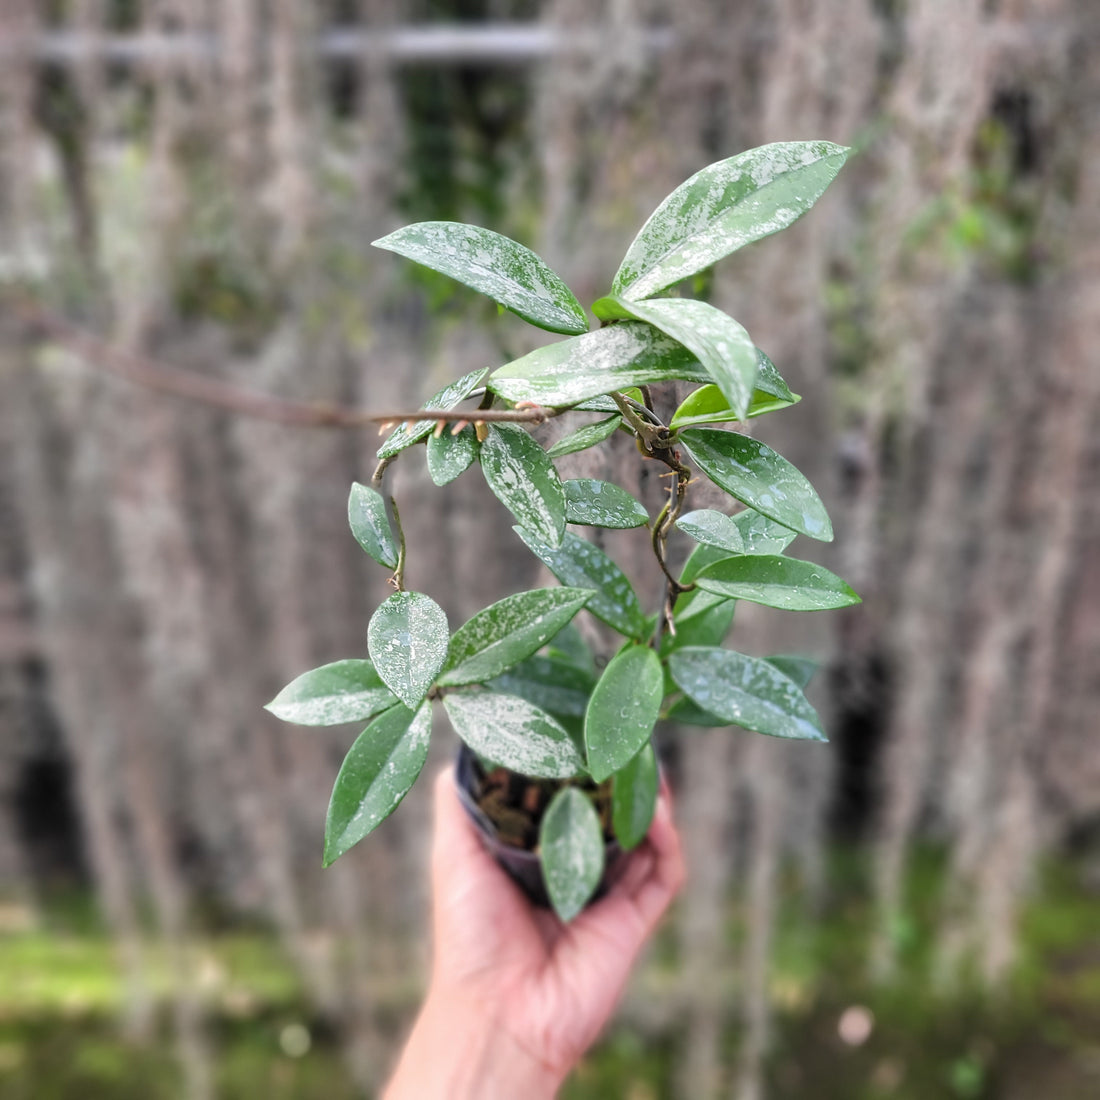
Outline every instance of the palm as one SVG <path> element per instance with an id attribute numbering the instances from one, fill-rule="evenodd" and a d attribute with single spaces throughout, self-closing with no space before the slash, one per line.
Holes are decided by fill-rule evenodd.
<path id="1" fill-rule="evenodd" d="M 552 1065 L 569 1066 L 592 1043 L 614 1008 L 637 954 L 682 881 L 679 844 L 671 824 L 666 793 L 648 840 L 631 856 L 622 877 L 605 898 L 565 926 L 551 912 L 534 909 L 484 849 L 454 794 L 453 781 L 447 774 L 437 789 L 437 820 L 433 870 L 435 897 L 436 969 L 439 979 L 473 992 L 480 1002 L 492 1010 L 517 1042 Z"/>

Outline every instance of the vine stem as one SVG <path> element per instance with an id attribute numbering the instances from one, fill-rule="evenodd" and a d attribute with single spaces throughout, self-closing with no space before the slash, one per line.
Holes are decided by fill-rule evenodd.
<path id="1" fill-rule="evenodd" d="M 397 564 L 391 580 L 397 592 L 404 591 L 404 572 L 406 556 L 406 542 L 395 497 L 391 494 L 389 498 L 399 542 Z"/>
<path id="2" fill-rule="evenodd" d="M 668 568 L 666 549 L 667 539 L 681 513 L 691 478 L 691 470 L 682 463 L 675 447 L 675 433 L 664 424 L 654 411 L 648 387 L 643 387 L 644 405 L 639 405 L 617 391 L 611 394 L 624 418 L 634 431 L 638 448 L 646 458 L 656 459 L 667 465 L 675 481 L 670 487 L 669 497 L 651 528 L 651 545 L 659 566 L 665 578 L 662 606 L 652 641 L 653 648 L 659 648 L 664 629 L 675 635 L 674 606 L 680 594 L 695 587 L 682 585 Z"/>

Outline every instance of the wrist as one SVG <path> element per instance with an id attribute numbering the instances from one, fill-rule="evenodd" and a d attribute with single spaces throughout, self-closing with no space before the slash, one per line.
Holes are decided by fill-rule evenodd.
<path id="1" fill-rule="evenodd" d="M 502 1026 L 496 1007 L 440 990 L 430 990 L 383 1100 L 501 1100 L 521 1095 L 526 1100 L 553 1100 L 565 1076 L 523 1046 Z"/>

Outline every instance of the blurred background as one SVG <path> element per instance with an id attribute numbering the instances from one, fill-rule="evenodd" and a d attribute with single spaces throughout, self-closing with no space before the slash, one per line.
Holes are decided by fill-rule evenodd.
<path id="1" fill-rule="evenodd" d="M 371 240 L 413 219 L 467 219 L 535 246 L 587 302 L 604 291 L 638 225 L 667 192 L 702 165 L 763 142 L 823 137 L 861 150 L 807 218 L 719 265 L 708 292 L 749 329 L 804 401 L 754 429 L 811 477 L 834 517 L 836 544 L 791 550 L 822 561 L 862 592 L 863 606 L 818 616 L 739 608 L 736 644 L 751 652 L 802 652 L 822 662 L 811 693 L 832 736 L 826 749 L 719 729 L 662 736 L 692 868 L 690 884 L 606 1037 L 566 1089 L 567 1098 L 1079 1098 L 1100 1096 L 1100 432 L 1100 7 L 1092 0 L 326 0 L 4 0 L 0 7 L 0 1096 L 13 1099 L 375 1096 L 419 999 L 425 964 L 427 783 L 369 840 L 322 874 L 319 849 L 331 780 L 356 731 L 283 727 L 261 705 L 302 669 L 365 652 L 365 625 L 387 584 L 345 529 L 348 486 L 372 473 L 375 432 L 318 426 L 328 408 L 413 408 L 448 379 L 511 359 L 546 339 L 459 286 L 368 247 Z M 474 474 L 439 492 L 415 451 L 394 467 L 411 546 L 408 581 L 441 601 L 455 625 L 490 600 L 539 580 L 507 517 Z M 455 743 L 441 723 L 428 769 L 442 767 Z"/>

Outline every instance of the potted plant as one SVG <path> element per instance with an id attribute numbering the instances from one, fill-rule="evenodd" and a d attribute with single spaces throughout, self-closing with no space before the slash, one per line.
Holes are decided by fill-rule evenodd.
<path id="1" fill-rule="evenodd" d="M 611 293 L 591 306 L 602 326 L 589 332 L 588 316 L 569 288 L 534 252 L 503 236 L 474 226 L 439 221 L 409 225 L 373 243 L 476 288 L 538 328 L 566 336 L 501 367 L 474 371 L 448 385 L 396 427 L 383 444 L 371 485 L 353 484 L 348 505 L 351 531 L 368 555 L 391 573 L 395 590 L 368 622 L 368 656 L 339 661 L 300 675 L 267 706 L 278 717 L 310 726 L 369 721 L 348 752 L 334 785 L 323 844 L 326 867 L 369 833 L 398 805 L 426 760 L 433 704 L 441 705 L 466 748 L 458 771 L 463 798 L 505 866 L 568 921 L 592 899 L 616 851 L 633 849 L 646 835 L 656 802 L 658 775 L 650 737 L 659 718 L 704 725 L 732 725 L 779 737 L 824 741 L 820 720 L 803 694 L 807 668 L 793 659 L 751 657 L 724 646 L 737 599 L 801 611 L 843 607 L 860 599 L 845 582 L 819 565 L 783 555 L 796 534 L 831 541 L 830 518 L 806 477 L 767 445 L 726 426 L 790 406 L 798 400 L 741 325 L 708 302 L 677 295 L 674 288 L 740 247 L 784 228 L 809 209 L 841 169 L 850 150 L 824 141 L 770 144 L 704 167 L 665 199 L 637 234 L 611 284 Z M 384 489 L 387 466 L 422 444 L 432 480 L 443 487 L 473 465 L 516 519 L 514 531 L 561 585 L 508 595 L 454 630 L 432 596 L 404 588 L 406 545 L 396 501 Z M 555 459 L 605 442 L 617 431 L 631 435 L 643 460 L 667 466 L 668 498 L 655 517 L 617 483 L 560 478 Z M 644 600 L 603 550 L 569 530 L 569 526 L 647 527 L 654 558 L 654 591 Z M 580 612 L 597 617 L 622 641 L 600 668 L 570 622 Z M 743 507 L 736 514 L 688 509 L 690 481 L 705 476 Z M 673 380 L 697 384 L 665 424 L 655 410 L 651 388 Z M 546 451 L 527 429 L 563 414 L 576 418 L 575 428 Z M 667 543 L 678 531 L 696 543 L 682 568 L 673 568 Z"/>

